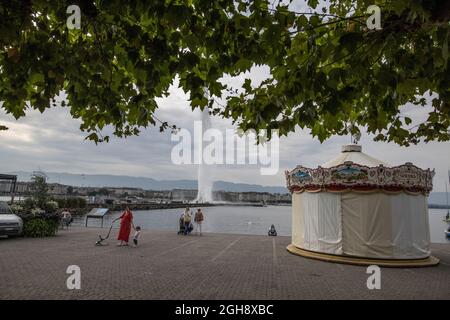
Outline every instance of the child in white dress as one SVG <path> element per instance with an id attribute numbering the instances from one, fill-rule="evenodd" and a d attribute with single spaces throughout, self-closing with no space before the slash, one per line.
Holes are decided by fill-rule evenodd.
<path id="1" fill-rule="evenodd" d="M 140 237 L 141 228 L 140 226 L 136 226 L 135 231 L 133 238 L 133 243 L 134 247 L 137 247 L 138 243 L 139 235 Z"/>

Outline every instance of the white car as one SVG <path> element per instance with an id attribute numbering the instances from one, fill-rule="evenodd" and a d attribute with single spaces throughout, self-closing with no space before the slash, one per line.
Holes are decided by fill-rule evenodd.
<path id="1" fill-rule="evenodd" d="M 10 236 L 21 236 L 23 227 L 23 222 L 21 218 L 17 215 L 13 214 L 7 203 L 3 202 L 0 202 L 0 237 L 5 235 Z"/>

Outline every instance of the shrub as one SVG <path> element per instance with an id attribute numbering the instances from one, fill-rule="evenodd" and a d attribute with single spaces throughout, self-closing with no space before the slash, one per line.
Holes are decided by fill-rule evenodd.
<path id="1" fill-rule="evenodd" d="M 86 206 L 87 204 L 85 199 L 83 198 L 78 198 L 78 208 L 86 208 Z"/>
<path id="2" fill-rule="evenodd" d="M 59 208 L 64 208 L 66 207 L 65 203 L 66 205 L 66 202 L 64 198 L 57 198 L 53 201 L 56 201 L 58 205 Z"/>
<path id="3" fill-rule="evenodd" d="M 32 208 L 30 212 L 32 216 L 34 216 L 41 215 L 45 213 L 45 211 L 39 208 Z"/>
<path id="4" fill-rule="evenodd" d="M 23 206 L 25 210 L 30 210 L 35 207 L 35 203 L 33 199 L 29 197 L 27 197 L 23 202 Z"/>
<path id="5" fill-rule="evenodd" d="M 46 201 L 45 207 L 46 211 L 50 212 L 54 212 L 57 211 L 57 210 L 59 206 L 58 207 L 58 202 L 54 201 L 48 201 L 47 203 Z"/>
<path id="6" fill-rule="evenodd" d="M 33 174 L 32 178 L 30 179 L 32 180 L 30 188 L 31 192 L 31 196 L 36 205 L 40 207 L 45 207 L 46 203 L 49 198 L 48 194 L 48 190 L 49 188 L 47 182 L 46 184 L 46 179 L 45 175 L 37 174 Z"/>
<path id="7" fill-rule="evenodd" d="M 10 205 L 10 207 L 11 210 L 14 214 L 19 215 L 23 213 L 24 211 L 24 209 L 21 205 L 17 204 L 14 204 Z"/>
<path id="8" fill-rule="evenodd" d="M 59 228 L 60 222 L 60 216 L 55 213 L 45 213 L 39 209 L 35 209 L 29 214 L 22 214 L 21 217 L 24 223 L 23 230 L 23 235 L 26 237 L 39 237 L 54 236 Z"/>

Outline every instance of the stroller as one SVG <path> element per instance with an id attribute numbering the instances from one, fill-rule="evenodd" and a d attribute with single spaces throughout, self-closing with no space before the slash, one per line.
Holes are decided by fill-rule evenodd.
<path id="1" fill-rule="evenodd" d="M 179 226 L 179 230 L 177 234 L 179 235 L 184 234 L 184 230 L 185 228 L 184 223 L 182 219 L 180 219 Z"/>
<path id="2" fill-rule="evenodd" d="M 110 228 L 106 236 L 107 237 L 102 237 L 101 235 L 97 235 L 99 236 L 99 240 L 94 244 L 97 246 L 106 245 L 102 243 L 104 242 L 103 241 L 107 240 L 109 238 L 115 219 L 111 224 Z"/>
<path id="3" fill-rule="evenodd" d="M 180 235 L 181 235 L 185 234 L 185 227 L 186 229 L 183 218 L 180 218 L 179 221 L 179 230 L 177 234 Z M 190 223 L 186 234 L 188 234 L 191 233 L 194 228 L 193 227 L 192 223 Z"/>

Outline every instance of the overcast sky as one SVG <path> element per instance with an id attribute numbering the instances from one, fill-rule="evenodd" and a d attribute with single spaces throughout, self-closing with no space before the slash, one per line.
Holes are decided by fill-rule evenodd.
<path id="1" fill-rule="evenodd" d="M 197 179 L 197 165 L 174 165 L 171 160 L 171 150 L 177 143 L 170 140 L 170 132 L 159 133 L 159 128 L 153 127 L 143 131 L 140 136 L 123 139 L 112 138 L 110 142 L 97 145 L 83 139 L 87 135 L 79 130 L 80 121 L 71 118 L 68 108 L 59 107 L 42 113 L 30 110 L 27 116 L 16 121 L 9 115 L 0 112 L 0 123 L 9 127 L 8 131 L 0 132 L 0 160 L 2 172 L 43 170 L 50 172 L 60 172 L 94 174 L 121 174 L 159 179 Z M 214 178 L 219 180 L 276 186 L 284 185 L 284 170 L 293 168 L 298 164 L 315 167 L 338 155 L 341 145 L 349 143 L 350 137 L 333 137 L 322 144 L 312 137 L 305 131 L 300 129 L 286 137 L 280 138 L 280 148 L 279 153 L 280 169 L 275 176 L 261 176 L 258 165 L 222 165 L 215 168 Z M 450 143 L 423 143 L 416 146 L 400 147 L 392 143 L 383 143 L 371 141 L 373 137 L 363 133 L 361 141 L 364 152 L 393 165 L 398 165 L 409 161 L 423 168 L 433 168 L 437 171 L 434 181 L 434 191 L 445 191 L 446 174 L 450 166 Z M 158 101 L 160 108 L 157 113 L 159 118 L 191 131 L 194 121 L 201 118 L 200 111 L 192 112 L 188 103 L 188 96 L 174 85 L 170 90 L 170 96 Z M 236 78 L 228 78 L 223 81 L 229 84 L 240 84 L 246 77 L 250 77 L 255 81 L 261 80 L 268 75 L 268 70 L 262 67 L 255 69 L 249 74 Z M 211 126 L 223 131 L 227 128 L 233 128 L 229 120 L 213 117 Z M 403 108 L 415 120 L 424 118 L 428 109 Z"/>
<path id="2" fill-rule="evenodd" d="M 197 165 L 174 165 L 171 160 L 171 151 L 177 142 L 171 142 L 170 132 L 159 133 L 159 127 L 153 127 L 143 131 L 140 136 L 123 139 L 112 138 L 110 142 L 97 145 L 83 139 L 87 134 L 79 130 L 80 121 L 71 118 L 68 108 L 58 107 L 41 114 L 36 111 L 28 110 L 27 116 L 16 121 L 11 115 L 6 115 L 0 108 L 0 124 L 10 127 L 9 131 L 0 131 L 0 172 L 44 170 L 42 171 L 94 174 L 121 174 L 159 179 L 197 179 Z M 291 169 L 299 164 L 314 167 L 338 155 L 341 145 L 349 143 L 350 137 L 333 137 L 322 144 L 304 131 L 299 129 L 287 137 L 280 138 L 280 169 L 275 176 L 261 176 L 258 165 L 222 165 L 214 168 L 214 179 L 235 182 L 252 183 L 275 186 L 285 185 L 284 170 Z M 422 168 L 433 168 L 437 171 L 434 180 L 434 191 L 444 191 L 450 164 L 450 143 L 424 143 L 406 148 L 390 143 L 373 142 L 373 137 L 363 133 L 361 140 L 364 152 L 392 165 L 398 165 L 409 161 Z M 178 88 L 176 82 L 171 88 L 169 97 L 158 100 L 159 109 L 156 115 L 162 120 L 191 130 L 195 120 L 200 120 L 200 111 L 192 112 L 188 102 L 188 95 Z M 247 76 L 252 79 L 252 84 L 256 84 L 270 74 L 266 67 L 253 68 L 251 73 L 235 78 L 224 78 L 226 84 L 239 86 Z M 402 111 L 416 121 L 424 120 L 430 108 L 417 108 L 407 105 Z M 227 128 L 233 128 L 230 121 L 218 118 L 212 118 L 212 126 L 223 131 Z M 297 11 L 305 10 L 301 0 L 292 8 Z"/>

